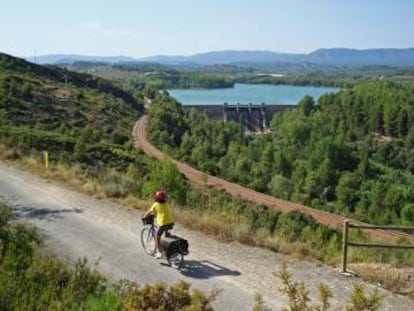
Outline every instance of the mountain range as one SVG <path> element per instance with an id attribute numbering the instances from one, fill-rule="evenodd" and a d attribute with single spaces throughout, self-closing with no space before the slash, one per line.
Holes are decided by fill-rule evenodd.
<path id="1" fill-rule="evenodd" d="M 224 64 L 229 65 L 282 64 L 301 64 L 305 63 L 330 66 L 358 66 L 373 65 L 403 67 L 414 67 L 414 48 L 398 49 L 385 48 L 383 49 L 368 49 L 364 50 L 341 48 L 332 48 L 330 49 L 319 49 L 308 54 L 303 54 L 281 53 L 270 51 L 237 51 L 233 50 L 217 51 L 196 54 L 188 56 L 175 56 L 161 55 L 142 58 L 137 58 L 122 56 L 105 57 L 70 54 L 62 54 L 46 55 L 34 57 L 26 57 L 27 60 L 41 64 L 55 64 L 72 63 L 77 61 L 98 62 L 106 63 L 145 62 L 156 63 L 168 65 L 191 65 L 196 66 Z"/>

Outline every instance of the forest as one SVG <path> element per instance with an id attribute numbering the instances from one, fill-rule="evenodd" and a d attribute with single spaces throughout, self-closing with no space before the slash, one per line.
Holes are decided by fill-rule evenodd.
<path id="1" fill-rule="evenodd" d="M 375 224 L 390 224 L 413 225 L 414 221 L 414 126 L 414 88 L 413 84 L 384 81 L 362 81 L 351 87 L 343 88 L 341 92 L 323 95 L 317 102 L 309 96 L 305 96 L 295 108 L 275 115 L 271 123 L 270 133 L 258 135 L 246 134 L 241 125 L 233 122 L 224 123 L 211 120 L 207 114 L 185 109 L 165 92 L 157 96 L 150 108 L 148 130 L 151 141 L 170 154 L 206 172 L 280 198 L 302 203 L 317 208 L 346 215 Z"/>

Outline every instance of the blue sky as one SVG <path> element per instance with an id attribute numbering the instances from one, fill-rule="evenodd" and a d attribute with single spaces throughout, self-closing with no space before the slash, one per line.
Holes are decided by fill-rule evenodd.
<path id="1" fill-rule="evenodd" d="M 117 0 L 69 0 L 65 1 L 53 0 L 0 0 L 0 52 L 8 53 L 16 56 L 27 56 L 51 54 L 79 54 L 99 56 L 126 56 L 141 57 L 153 55 L 189 55 L 201 52 L 220 50 L 268 50 L 293 53 L 308 53 L 320 48 L 344 47 L 361 49 L 372 48 L 401 48 L 414 47 L 414 1 L 410 0 L 284 0 Z"/>

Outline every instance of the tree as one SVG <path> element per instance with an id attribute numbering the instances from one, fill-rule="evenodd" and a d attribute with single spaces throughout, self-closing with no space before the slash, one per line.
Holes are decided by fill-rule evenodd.
<path id="1" fill-rule="evenodd" d="M 384 134 L 384 124 L 382 107 L 381 107 L 375 112 L 374 117 L 374 131 L 382 135 Z"/>
<path id="2" fill-rule="evenodd" d="M 179 204 L 183 205 L 186 203 L 187 189 L 188 185 L 187 184 L 184 176 L 180 173 L 175 165 L 171 160 L 167 159 L 163 159 L 162 161 L 157 161 L 152 164 L 148 182 L 144 186 L 144 194 L 151 198 L 157 189 L 164 189 L 167 193 L 170 198 L 175 201 Z"/>
<path id="3" fill-rule="evenodd" d="M 7 114 L 6 110 L 2 108 L 1 110 L 0 108 L 0 126 L 6 124 L 7 122 Z"/>
<path id="4" fill-rule="evenodd" d="M 281 152 L 277 152 L 274 156 L 274 162 L 272 166 L 276 172 L 286 177 L 290 177 L 291 173 L 291 166 L 285 155 Z"/>
<path id="5" fill-rule="evenodd" d="M 288 179 L 281 175 L 274 175 L 268 185 L 269 190 L 271 194 L 279 198 L 285 199 L 289 199 L 292 192 L 292 184 L 289 179 Z"/>
<path id="6" fill-rule="evenodd" d="M 16 95 L 18 88 L 18 84 L 15 79 L 12 79 L 10 83 L 9 84 L 9 96 L 13 96 Z"/>
<path id="7" fill-rule="evenodd" d="M 307 95 L 306 95 L 299 101 L 298 106 L 299 110 L 306 116 L 309 116 L 311 113 L 314 107 L 315 103 L 314 99 L 311 96 Z"/>
<path id="8" fill-rule="evenodd" d="M 414 205 L 413 203 L 409 203 L 405 205 L 404 206 L 401 211 L 401 224 L 404 225 L 409 226 L 413 226 L 414 224 Z"/>
<path id="9" fill-rule="evenodd" d="M 28 81 L 24 82 L 21 88 L 21 91 L 24 96 L 28 98 L 31 98 L 32 94 L 32 86 Z"/>
<path id="10" fill-rule="evenodd" d="M 409 120 L 407 111 L 405 109 L 401 109 L 398 114 L 398 131 L 399 137 L 400 137 L 404 138 L 407 134 L 409 129 Z"/>
<path id="11" fill-rule="evenodd" d="M 414 128 L 413 126 L 409 129 L 408 133 L 405 138 L 405 142 L 408 148 L 414 148 Z"/>
<path id="12" fill-rule="evenodd" d="M 398 115 L 399 111 L 398 110 L 398 106 L 390 104 L 389 104 L 384 107 L 384 123 L 385 131 L 387 135 L 395 137 L 397 136 L 399 131 L 398 125 Z"/>
<path id="13" fill-rule="evenodd" d="M 165 94 L 161 94 L 156 97 L 150 107 L 147 129 L 151 140 L 157 144 L 162 145 L 166 145 L 172 147 L 176 147 L 180 146 L 182 139 L 182 135 L 189 129 L 184 119 L 184 113 L 181 105 L 174 99 Z"/>
<path id="14" fill-rule="evenodd" d="M 360 182 L 359 177 L 354 173 L 346 172 L 341 175 L 338 184 L 335 190 L 337 198 L 350 210 L 353 210 L 355 205 L 359 198 L 357 193 L 359 188 Z"/>

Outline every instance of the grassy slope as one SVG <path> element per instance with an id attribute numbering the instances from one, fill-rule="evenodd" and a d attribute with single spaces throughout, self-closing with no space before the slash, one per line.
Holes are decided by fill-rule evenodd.
<path id="1" fill-rule="evenodd" d="M 47 130 L 58 130 L 67 132 L 75 137 L 86 126 L 92 127 L 104 136 L 116 133 L 120 135 L 129 135 L 132 122 L 137 118 L 142 111 L 143 107 L 142 103 L 133 98 L 131 94 L 105 80 L 88 75 L 72 72 L 62 68 L 41 66 L 4 54 L 0 54 L 0 109 L 6 109 L 8 122 L 16 126 L 38 127 Z"/>

